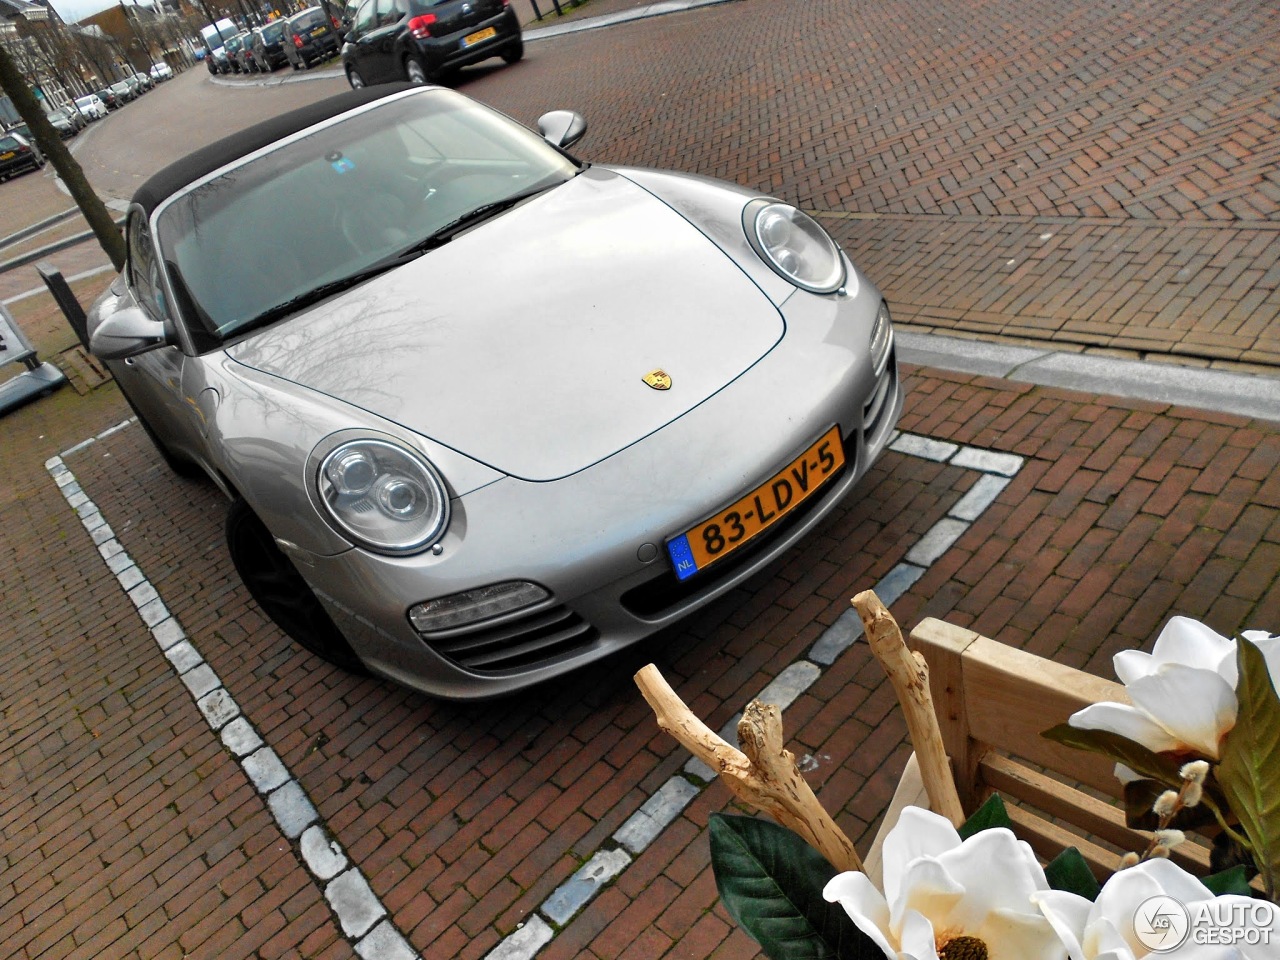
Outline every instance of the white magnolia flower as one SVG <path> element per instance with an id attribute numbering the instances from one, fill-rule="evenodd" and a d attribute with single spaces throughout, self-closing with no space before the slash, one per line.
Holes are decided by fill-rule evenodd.
<path id="1" fill-rule="evenodd" d="M 947 819 L 918 807 L 907 807 L 883 846 L 884 895 L 860 872 L 839 873 L 824 888 L 824 898 L 841 904 L 857 926 L 879 946 L 888 960 L 934 960 L 956 956 L 985 957 L 989 960 L 1065 960 L 1066 952 L 1053 929 L 1032 900 L 1033 894 L 1049 890 L 1045 875 L 1030 847 L 1004 828 L 985 830 L 963 841 Z"/>
<path id="2" fill-rule="evenodd" d="M 1140 960 L 1145 957 L 1167 956 L 1173 960 L 1275 960 L 1280 940 L 1279 910 L 1267 903 L 1240 896 L 1216 897 L 1197 879 L 1167 859 L 1153 859 L 1116 873 L 1105 883 L 1095 903 L 1072 893 L 1050 890 L 1033 896 L 1065 945 L 1071 960 Z M 1178 913 L 1178 906 L 1158 897 L 1175 899 L 1185 909 L 1168 923 L 1161 923 L 1160 914 Z"/>
<path id="3" fill-rule="evenodd" d="M 1117 676 L 1124 684 L 1133 706 L 1106 702 L 1091 705 L 1071 716 L 1069 724 L 1079 729 L 1099 729 L 1114 732 L 1158 752 L 1190 753 L 1218 760 L 1222 737 L 1234 727 L 1237 714 L 1236 686 L 1238 681 L 1236 640 L 1224 638 L 1196 620 L 1174 616 L 1159 635 L 1150 654 L 1130 649 L 1116 654 L 1113 661 Z M 1244 636 L 1259 646 L 1267 661 L 1273 684 L 1280 673 L 1280 639 L 1259 631 L 1245 631 Z"/>

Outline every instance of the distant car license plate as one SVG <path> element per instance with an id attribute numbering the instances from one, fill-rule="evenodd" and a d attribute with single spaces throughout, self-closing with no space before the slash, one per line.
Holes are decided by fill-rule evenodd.
<path id="1" fill-rule="evenodd" d="M 792 511 L 811 496 L 845 464 L 845 457 L 838 427 L 833 425 L 824 435 L 781 471 L 726 509 L 667 542 L 667 549 L 678 579 L 685 580 L 732 553 Z"/>
<path id="2" fill-rule="evenodd" d="M 480 42 L 496 36 L 497 30 L 493 27 L 489 27 L 466 36 L 462 42 L 462 47 L 468 47 Z"/>
<path id="3" fill-rule="evenodd" d="M 12 159 L 16 154 L 12 151 L 0 154 L 0 160 L 5 160 Z"/>
<path id="4" fill-rule="evenodd" d="M 311 30 L 311 36 L 314 37 L 323 36 L 329 32 L 327 27 L 323 26 L 317 26 Z"/>

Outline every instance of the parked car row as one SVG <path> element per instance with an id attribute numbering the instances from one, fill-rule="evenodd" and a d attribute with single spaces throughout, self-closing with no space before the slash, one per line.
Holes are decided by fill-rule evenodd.
<path id="1" fill-rule="evenodd" d="M 166 70 L 168 72 L 161 79 L 170 79 L 173 75 L 172 68 L 165 64 L 153 64 L 150 73 L 136 73 L 94 92 L 96 96 L 108 110 L 115 109 L 136 99 L 154 87 Z"/>
<path id="2" fill-rule="evenodd" d="M 289 65 L 295 70 L 308 68 L 337 54 L 341 43 L 338 27 L 319 7 L 311 7 L 296 14 L 223 39 L 223 46 L 212 51 L 212 55 L 205 57 L 206 66 L 212 74 L 242 74 L 270 72 Z"/>
<path id="3" fill-rule="evenodd" d="M 148 73 L 137 73 L 92 93 L 78 97 L 72 102 L 50 111 L 45 115 L 62 140 L 72 138 L 92 122 L 105 118 L 110 111 L 140 96 L 159 82 L 172 78 L 175 74 L 168 63 L 154 63 Z M 0 180 L 28 170 L 39 170 L 46 162 L 26 123 L 18 123 L 0 133 Z"/>

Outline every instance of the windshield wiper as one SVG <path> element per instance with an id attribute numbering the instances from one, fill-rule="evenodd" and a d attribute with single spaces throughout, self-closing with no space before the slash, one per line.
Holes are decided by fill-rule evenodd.
<path id="1" fill-rule="evenodd" d="M 397 256 L 379 261 L 344 277 L 322 284 L 288 300 L 274 306 L 254 316 L 251 320 L 229 332 L 233 336 L 275 321 L 335 294 L 351 288 L 373 277 L 390 270 L 404 261 L 406 257 Z"/>
<path id="2" fill-rule="evenodd" d="M 522 191 L 500 200 L 482 205 L 451 221 L 421 240 L 398 252 L 344 277 L 323 284 L 259 313 L 249 321 L 229 333 L 235 335 L 266 325 L 337 293 L 344 291 L 393 268 L 399 266 L 447 243 L 461 232 L 534 195 L 560 184 L 545 184 Z"/>
<path id="3" fill-rule="evenodd" d="M 463 231 L 507 209 L 532 196 L 559 185 L 561 181 L 550 184 L 544 184 L 522 191 L 500 200 L 484 204 L 449 222 L 426 237 L 400 252 L 396 259 L 403 259 L 427 252 L 447 243 Z"/>

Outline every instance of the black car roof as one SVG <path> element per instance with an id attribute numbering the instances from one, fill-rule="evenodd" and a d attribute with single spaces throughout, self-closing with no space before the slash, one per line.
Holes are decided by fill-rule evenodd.
<path id="1" fill-rule="evenodd" d="M 352 90 L 285 113 L 257 124 L 203 147 L 157 172 L 138 188 L 133 198 L 149 215 L 162 201 L 189 184 L 238 159 L 306 128 L 366 104 L 413 87 L 410 83 L 400 82 Z"/>

